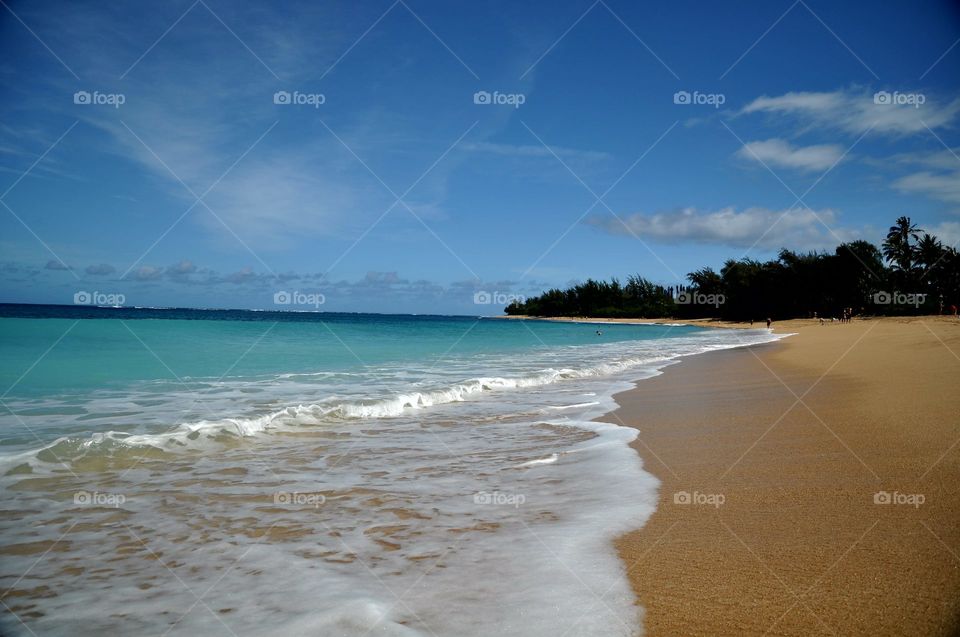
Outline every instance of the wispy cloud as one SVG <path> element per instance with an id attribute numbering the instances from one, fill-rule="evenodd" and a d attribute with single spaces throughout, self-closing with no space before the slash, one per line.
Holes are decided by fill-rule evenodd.
<path id="1" fill-rule="evenodd" d="M 939 238 L 944 245 L 951 246 L 960 250 L 960 222 L 952 221 L 946 221 L 934 226 L 924 228 L 931 234 Z"/>
<path id="2" fill-rule="evenodd" d="M 613 216 L 599 215 L 586 218 L 585 222 L 613 235 L 638 236 L 643 239 L 666 244 L 679 244 L 687 242 L 773 250 L 784 247 L 803 250 L 831 248 L 846 240 L 856 238 L 857 232 L 837 227 L 837 214 L 829 208 L 816 211 L 806 209 L 776 210 L 760 207 L 753 207 L 738 211 L 731 206 L 713 211 L 703 211 L 692 207 L 652 214 L 638 213 L 621 217 L 623 222 Z"/>
<path id="3" fill-rule="evenodd" d="M 740 158 L 754 162 L 808 172 L 826 170 L 838 163 L 843 156 L 844 150 L 840 145 L 830 144 L 803 146 L 794 146 L 784 140 L 775 138 L 770 140 L 749 142 L 739 149 L 736 154 Z"/>
<path id="4" fill-rule="evenodd" d="M 951 172 L 937 173 L 922 171 L 909 174 L 893 181 L 893 186 L 903 192 L 920 194 L 935 199 L 951 203 L 960 203 L 960 170 Z"/>
<path id="5" fill-rule="evenodd" d="M 933 96 L 917 92 L 895 92 L 873 93 L 863 90 L 848 90 L 828 92 L 791 92 L 778 96 L 762 96 L 754 100 L 741 110 L 741 114 L 763 113 L 796 117 L 803 125 L 820 127 L 858 135 L 869 129 L 876 133 L 903 135 L 941 128 L 951 123 L 960 112 L 960 98 L 944 103 L 938 102 Z M 894 94 L 912 96 L 900 101 Z"/>
<path id="6" fill-rule="evenodd" d="M 202 194 L 212 189 L 181 223 L 186 228 L 200 226 L 216 241 L 237 246 L 236 236 L 259 253 L 286 249 L 319 237 L 356 237 L 393 201 L 356 159 L 319 123 L 323 117 L 355 149 L 374 139 L 381 153 L 390 140 L 381 127 L 367 128 L 371 119 L 358 112 L 337 119 L 321 107 L 275 104 L 272 97 L 277 90 L 323 93 L 330 82 L 321 87 L 317 77 L 353 40 L 329 24 L 337 8 L 298 2 L 295 13 L 248 6 L 212 6 L 216 16 L 202 4 L 194 7 L 150 50 L 165 25 L 173 24 L 189 5 L 160 12 L 150 23 L 134 22 L 128 11 L 110 8 L 89 13 L 65 4 L 61 11 L 45 13 L 42 20 L 54 34 L 51 44 L 66 57 L 84 61 L 76 68 L 83 81 L 78 87 L 70 78 L 50 81 L 56 98 L 33 105 L 42 110 L 57 110 L 83 122 L 77 133 L 87 135 L 94 151 L 122 157 L 151 177 L 160 191 L 174 199 L 169 215 L 171 223 Z M 70 96 L 76 89 L 125 94 L 125 102 L 119 109 L 72 105 Z M 390 184 L 390 173 L 361 151 L 365 158 Z M 416 194 L 428 198 L 427 183 Z M 430 175 L 442 180 L 442 167 Z M 124 34 L 120 37 L 104 38 L 103 33 Z M 143 241 L 145 250 L 155 237 Z"/>
<path id="7" fill-rule="evenodd" d="M 915 170 L 899 177 L 892 182 L 892 186 L 902 192 L 918 194 L 933 199 L 953 204 L 960 203 L 960 152 L 956 149 L 945 149 L 935 153 L 902 153 L 893 157 L 893 162 L 898 165 L 913 166 Z"/>

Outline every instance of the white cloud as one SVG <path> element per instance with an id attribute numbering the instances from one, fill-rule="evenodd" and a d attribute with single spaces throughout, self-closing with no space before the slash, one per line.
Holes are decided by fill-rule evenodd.
<path id="1" fill-rule="evenodd" d="M 955 149 L 945 149 L 937 152 L 923 153 L 914 152 L 897 154 L 891 158 L 898 166 L 907 165 L 914 165 L 914 172 L 906 174 L 892 181 L 892 186 L 902 192 L 918 194 L 934 199 L 955 204 L 960 202 L 960 156 Z"/>
<path id="2" fill-rule="evenodd" d="M 843 156 L 844 149 L 840 145 L 830 144 L 803 146 L 793 146 L 787 141 L 775 138 L 763 141 L 748 142 L 736 153 L 738 157 L 770 165 L 806 171 L 825 171 L 840 161 Z"/>
<path id="3" fill-rule="evenodd" d="M 951 246 L 955 248 L 960 248 L 960 222 L 952 221 L 943 222 L 936 226 L 925 228 L 930 234 L 935 236 L 940 239 L 945 246 Z"/>
<path id="4" fill-rule="evenodd" d="M 202 108 L 185 108 L 179 111 L 158 106 L 164 102 L 157 95 L 170 87 L 161 87 L 149 93 L 156 98 L 124 112 L 124 124 L 98 113 L 89 116 L 89 122 L 111 135 L 116 153 L 135 161 L 161 179 L 168 192 L 182 201 L 185 210 L 211 187 L 211 191 L 191 210 L 187 223 L 200 223 L 225 241 L 235 243 L 234 232 L 256 250 L 281 248 L 305 237 L 328 236 L 360 223 L 365 211 L 386 208 L 377 190 L 358 188 L 345 173 L 352 177 L 363 169 L 356 165 L 346 172 L 336 161 L 346 152 L 331 138 L 322 139 L 309 148 L 283 142 L 284 133 L 279 125 L 267 133 L 271 121 L 243 127 L 243 133 L 224 129 L 221 113 L 209 103 Z M 265 137 L 255 146 L 258 137 Z M 178 182 L 183 179 L 187 187 Z"/>
<path id="5" fill-rule="evenodd" d="M 293 21 L 285 13 L 242 6 L 217 8 L 226 24 L 249 24 L 240 37 L 282 78 L 280 82 L 200 3 L 161 42 L 130 69 L 121 82 L 117 79 L 157 36 L 125 10 L 82 11 L 66 5 L 63 12 L 47 12 L 43 19 L 71 36 L 50 43 L 66 59 L 84 60 L 82 88 L 121 92 L 128 98 L 121 109 L 82 108 L 65 101 L 62 108 L 109 139 L 96 141 L 95 151 L 112 153 L 134 163 L 158 183 L 165 193 L 177 198 L 170 212 L 172 222 L 212 185 L 217 184 L 203 199 L 214 214 L 198 203 L 170 236 L 171 241 L 197 224 L 221 244 L 243 251 L 237 237 L 272 263 L 274 253 L 319 237 L 342 236 L 357 237 L 393 200 L 350 153 L 318 124 L 322 110 L 276 106 L 271 95 L 280 88 L 313 91 L 318 70 L 335 61 L 351 41 L 345 36 L 326 31 L 325 8 L 306 3 Z M 361 150 L 364 140 L 376 140 L 381 150 L 384 136 L 380 127 L 364 130 L 368 120 L 358 117 L 335 126 L 336 132 L 392 184 L 391 175 Z M 56 89 L 68 97 L 77 87 L 71 82 L 57 80 Z M 446 166 L 441 165 L 429 175 L 439 180 Z M 416 194 L 427 198 L 426 178 Z M 157 237 L 144 237 L 144 250 Z M 102 38 L 103 33 L 124 34 L 117 38 Z M 4 147 L 19 147 L 5 137 Z M 50 156 L 37 169 L 51 164 Z"/>
<path id="6" fill-rule="evenodd" d="M 927 171 L 922 171 L 910 174 L 893 181 L 894 187 L 904 192 L 921 194 L 931 198 L 953 203 L 960 203 L 960 170 L 952 172 L 940 173 L 939 174 Z"/>
<path id="7" fill-rule="evenodd" d="M 940 170 L 960 170 L 960 148 L 946 149 L 935 152 L 916 152 L 900 153 L 892 156 L 891 159 L 898 163 L 905 164 L 913 164 L 935 169 Z"/>
<path id="8" fill-rule="evenodd" d="M 864 160 L 870 167 L 885 173 L 884 181 L 888 186 L 903 193 L 918 195 L 950 204 L 960 203 L 960 148 L 945 149 L 937 151 L 913 151 L 893 154 L 888 157 L 869 157 Z M 960 213 L 960 209 L 954 209 L 953 212 Z"/>
<path id="9" fill-rule="evenodd" d="M 872 132 L 899 135 L 921 132 L 942 127 L 952 122 L 960 111 L 960 98 L 945 104 L 937 103 L 932 96 L 923 94 L 924 104 L 917 106 L 906 103 L 875 103 L 875 94 L 867 91 L 835 91 L 831 92 L 792 92 L 779 96 L 761 96 L 742 109 L 741 114 L 764 113 L 785 116 L 795 116 L 807 123 L 859 135 L 872 126 Z M 922 95 L 905 91 L 899 94 Z"/>
<path id="10" fill-rule="evenodd" d="M 752 207 L 739 211 L 731 206 L 714 211 L 704 211 L 688 208 L 653 214 L 638 213 L 621 217 L 624 223 L 612 216 L 596 216 L 588 218 L 586 222 L 612 234 L 629 236 L 633 234 L 643 239 L 668 244 L 690 242 L 772 250 L 785 247 L 798 250 L 830 249 L 842 242 L 856 238 L 856 233 L 848 229 L 836 228 L 837 216 L 831 209 L 778 211 L 760 207 Z"/>

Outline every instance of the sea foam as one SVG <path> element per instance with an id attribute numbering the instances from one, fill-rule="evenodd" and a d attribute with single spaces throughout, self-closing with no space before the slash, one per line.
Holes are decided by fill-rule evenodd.
<path id="1" fill-rule="evenodd" d="M 639 435 L 636 429 L 594 420 L 616 407 L 613 396 L 686 355 L 775 340 L 768 332 L 718 332 L 657 341 L 546 349 L 522 360 L 494 356 L 446 361 L 442 369 L 378 368 L 331 385 L 330 376 L 225 381 L 200 396 L 205 411 L 224 412 L 222 417 L 190 419 L 168 429 L 112 430 L 60 437 L 40 451 L 22 452 L 8 462 L 30 466 L 31 474 L 8 474 L 2 533 L 7 545 L 60 542 L 40 563 L 30 554 L 6 556 L 7 573 L 28 573 L 20 580 L 0 576 L 0 585 L 20 591 L 50 586 L 56 595 L 39 598 L 27 625 L 38 634 L 100 635 L 104 633 L 233 634 L 460 636 L 635 635 L 642 618 L 611 540 L 644 524 L 656 507 L 658 482 L 628 445 Z M 144 391 L 142 395 L 103 395 L 85 405 L 76 427 L 108 422 L 142 404 L 139 420 L 161 423 L 186 405 L 188 396 Z M 43 491 L 32 485 L 43 474 Z"/>

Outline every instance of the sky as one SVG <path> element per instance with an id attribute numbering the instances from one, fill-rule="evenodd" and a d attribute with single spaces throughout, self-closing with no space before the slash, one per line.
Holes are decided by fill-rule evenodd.
<path id="1" fill-rule="evenodd" d="M 878 245 L 896 216 L 905 215 L 952 246 L 960 240 L 960 4 L 938 0 L 844 3 L 810 0 L 725 3 L 600 0 L 529 2 L 395 0 L 352 2 L 232 2 L 224 0 L 85 2 L 1 0 L 0 12 L 0 302 L 235 308 L 498 315 L 506 302 L 585 280 L 638 273 L 664 285 L 683 283 L 688 272 L 733 258 L 771 259 L 781 249 L 831 251 L 841 242 L 862 237 Z"/>

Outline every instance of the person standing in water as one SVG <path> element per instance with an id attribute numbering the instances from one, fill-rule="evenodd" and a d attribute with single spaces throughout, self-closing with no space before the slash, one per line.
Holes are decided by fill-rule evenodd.
<path id="1" fill-rule="evenodd" d="M 769 316 L 766 320 L 766 325 L 768 329 L 770 328 L 772 323 L 772 320 Z"/>

